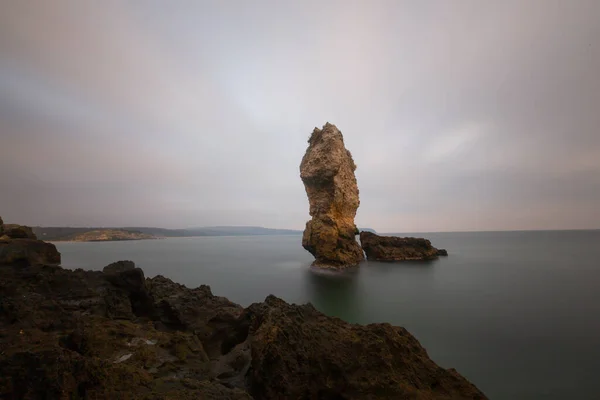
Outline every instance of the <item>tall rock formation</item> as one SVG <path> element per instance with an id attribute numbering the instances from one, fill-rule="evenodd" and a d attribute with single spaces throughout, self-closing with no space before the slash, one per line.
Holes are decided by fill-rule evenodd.
<path id="1" fill-rule="evenodd" d="M 349 151 L 345 148 L 342 134 L 334 124 L 326 123 L 321 130 L 315 128 L 308 141 L 309 145 L 300 165 L 300 174 L 309 200 L 311 220 L 307 222 L 303 237 L 302 244 L 316 259 L 312 265 L 329 268 L 341 268 L 355 266 L 364 258 L 363 251 L 354 236 L 359 233 L 354 221 L 359 204 L 359 191 L 354 173 L 356 166 Z"/>

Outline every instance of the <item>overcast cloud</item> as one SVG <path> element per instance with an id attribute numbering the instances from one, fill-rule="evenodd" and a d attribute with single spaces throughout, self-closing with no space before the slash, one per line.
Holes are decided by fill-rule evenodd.
<path id="1" fill-rule="evenodd" d="M 462 1 L 116 1 L 8 0 L 0 4 L 0 214 L 6 221 L 33 225 L 186 227 L 212 225 L 251 225 L 302 229 L 308 216 L 308 203 L 298 172 L 311 130 L 329 121 L 339 127 L 356 162 L 361 201 L 356 223 L 385 232 L 576 228 L 600 228 L 600 2 L 596 0 Z"/>

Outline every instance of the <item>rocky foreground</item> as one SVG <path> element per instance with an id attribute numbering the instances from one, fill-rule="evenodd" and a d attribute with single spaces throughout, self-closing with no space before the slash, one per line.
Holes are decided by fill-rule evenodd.
<path id="1" fill-rule="evenodd" d="M 441 368 L 432 361 L 416 339 L 404 329 L 387 324 L 355 325 L 322 314 L 310 305 L 291 305 L 273 296 L 245 308 L 212 294 L 208 286 L 189 289 L 162 276 L 146 279 L 142 271 L 130 262 L 119 262 L 106 267 L 103 271 L 66 270 L 58 266 L 38 265 L 1 265 L 0 271 L 0 398 L 7 399 L 368 399 L 484 399 L 485 395 L 455 371 Z"/>

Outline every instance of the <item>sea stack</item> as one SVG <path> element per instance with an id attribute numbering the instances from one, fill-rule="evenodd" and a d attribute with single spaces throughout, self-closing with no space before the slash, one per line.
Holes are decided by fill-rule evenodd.
<path id="1" fill-rule="evenodd" d="M 309 202 L 311 219 L 306 224 L 302 241 L 303 247 L 315 257 L 314 266 L 325 268 L 341 269 L 358 265 L 364 258 L 363 251 L 354 236 L 359 233 L 354 221 L 359 204 L 359 192 L 354 172 L 356 167 L 351 154 L 345 147 L 342 134 L 334 124 L 326 123 L 322 129 L 315 128 L 308 141 L 309 145 L 300 165 L 300 175 L 305 187 Z"/>

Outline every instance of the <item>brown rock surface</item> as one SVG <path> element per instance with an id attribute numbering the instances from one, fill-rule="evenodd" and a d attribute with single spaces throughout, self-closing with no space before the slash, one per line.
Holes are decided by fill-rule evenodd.
<path id="1" fill-rule="evenodd" d="M 347 323 L 339 319 L 325 316 L 309 304 L 301 306 L 291 305 L 273 296 L 269 296 L 264 302 L 251 305 L 241 318 L 248 321 L 252 360 L 248 375 L 249 388 L 255 398 L 266 399 L 374 399 L 378 398 L 399 399 L 485 399 L 484 394 L 454 370 L 442 369 L 430 359 L 425 350 L 413 336 L 403 328 L 385 324 L 356 325 Z"/>
<path id="2" fill-rule="evenodd" d="M 405 330 L 388 324 L 356 325 L 323 315 L 310 305 L 290 305 L 273 296 L 244 309 L 222 297 L 214 296 L 207 285 L 192 290 L 159 276 L 148 280 L 133 263 L 125 262 L 101 271 L 66 270 L 56 266 L 0 266 L 0 398 L 15 399 L 101 399 L 273 399 L 296 398 L 343 399 L 485 399 L 484 394 L 455 371 L 441 368 L 432 361 L 416 339 Z"/>
<path id="3" fill-rule="evenodd" d="M 33 231 L 31 227 L 21 225 L 13 224 L 4 224 L 4 230 L 3 234 L 13 239 L 31 239 L 36 240 L 37 238 Z"/>
<path id="4" fill-rule="evenodd" d="M 359 204 L 359 191 L 354 173 L 356 166 L 349 151 L 345 148 L 342 134 L 335 125 L 326 123 L 322 129 L 315 128 L 308 141 L 309 145 L 300 165 L 300 174 L 309 200 L 311 220 L 307 222 L 302 241 L 303 247 L 311 253 L 316 259 L 313 265 L 323 267 L 341 268 L 358 265 L 365 257 L 354 236 L 358 233 L 354 220 Z"/>
<path id="5" fill-rule="evenodd" d="M 61 257 L 54 244 L 38 240 L 30 227 L 14 224 L 4 224 L 0 216 L 0 265 L 32 265 L 39 264 L 58 265 L 61 261 Z"/>
<path id="6" fill-rule="evenodd" d="M 42 264 L 57 265 L 61 263 L 61 256 L 54 244 L 32 239 L 14 239 L 10 238 L 5 234 L 0 240 L 0 264 L 11 265 L 29 265 Z"/>
<path id="7" fill-rule="evenodd" d="M 435 259 L 440 255 L 447 255 L 446 250 L 439 250 L 431 245 L 430 241 L 423 238 L 405 237 L 405 238 L 390 236 L 382 236 L 369 232 L 364 231 L 360 233 L 361 245 L 366 254 L 368 260 L 381 261 L 430 260 Z"/>
<path id="8" fill-rule="evenodd" d="M 240 306 L 212 295 L 209 290 L 201 289 L 205 301 L 194 304 L 194 291 L 161 277 L 146 280 L 142 271 L 130 262 L 120 262 L 107 269 L 107 273 L 97 271 L 67 270 L 54 266 L 0 266 L 0 372 L 0 398 L 15 399 L 101 399 L 253 399 L 246 390 L 227 386 L 220 382 L 212 370 L 212 362 L 206 351 L 216 354 L 215 359 L 221 358 L 220 345 L 216 350 L 201 341 L 198 332 L 183 326 L 179 329 L 161 323 L 162 315 L 160 311 L 163 301 L 173 305 L 171 319 L 178 320 L 184 307 L 179 302 L 192 302 L 184 305 L 187 313 L 205 316 L 209 321 L 198 319 L 197 327 L 218 323 L 210 320 L 220 314 L 220 308 L 243 310 Z"/>

